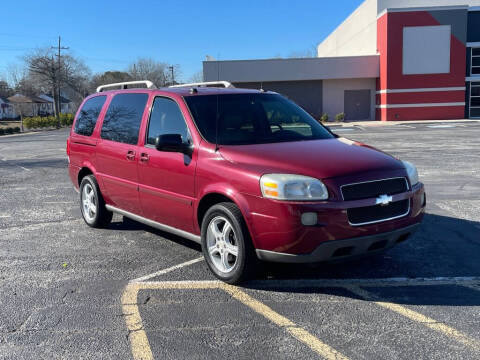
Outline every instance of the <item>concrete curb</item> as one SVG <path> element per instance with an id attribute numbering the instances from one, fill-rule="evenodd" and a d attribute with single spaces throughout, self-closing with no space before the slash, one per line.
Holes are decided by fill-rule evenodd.
<path id="1" fill-rule="evenodd" d="M 31 130 L 21 133 L 12 134 L 8 135 L 2 135 L 1 134 L 0 139 L 5 138 L 15 137 L 29 135 L 42 133 L 61 130 L 67 129 L 67 127 L 63 127 L 59 129 L 52 129 L 40 130 L 34 131 L 36 130 Z"/>
<path id="2" fill-rule="evenodd" d="M 330 126 L 336 126 L 345 127 L 360 126 L 364 127 L 375 126 L 390 126 L 406 124 L 410 125 L 417 124 L 422 124 L 429 123 L 433 124 L 440 123 L 479 123 L 480 120 L 470 119 L 455 119 L 451 120 L 420 120 L 398 121 L 363 121 L 341 122 L 328 122 L 323 125 Z"/>

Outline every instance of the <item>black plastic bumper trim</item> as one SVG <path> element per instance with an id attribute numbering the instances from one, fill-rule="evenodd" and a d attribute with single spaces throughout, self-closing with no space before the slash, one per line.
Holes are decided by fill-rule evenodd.
<path id="1" fill-rule="evenodd" d="M 302 255 L 284 253 L 258 249 L 256 251 L 257 257 L 261 260 L 273 262 L 292 263 L 313 263 L 341 259 L 382 251 L 392 247 L 399 242 L 402 242 L 419 228 L 419 223 L 389 232 L 354 238 L 339 240 L 327 241 L 321 244 L 310 254 L 300 254 Z M 386 244 L 379 248 L 376 244 L 380 242 Z"/>

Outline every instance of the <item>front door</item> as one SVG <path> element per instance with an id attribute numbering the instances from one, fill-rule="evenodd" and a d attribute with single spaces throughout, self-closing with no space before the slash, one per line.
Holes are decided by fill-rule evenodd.
<path id="1" fill-rule="evenodd" d="M 345 120 L 370 120 L 371 114 L 371 91 L 368 89 L 364 90 L 345 90 L 344 95 L 344 104 Z"/>
<path id="2" fill-rule="evenodd" d="M 190 156 L 182 153 L 157 151 L 154 145 L 156 137 L 160 135 L 171 134 L 180 134 L 185 143 L 192 142 L 185 120 L 178 105 L 174 100 L 164 97 L 156 97 L 153 103 L 145 140 L 145 146 L 141 147 L 139 157 L 139 185 L 140 199 L 144 216 L 155 221 L 189 232 L 193 232 L 193 215 L 194 183 L 196 163 L 196 151 Z"/>
<path id="3" fill-rule="evenodd" d="M 113 97 L 103 121 L 100 138 L 101 138 L 97 146 L 96 156 L 97 170 L 102 179 L 109 203 L 116 207 L 136 214 L 141 215 L 141 209 L 138 191 L 138 161 L 139 157 L 138 136 L 143 114 L 148 97 L 147 93 L 128 93 L 124 94 L 118 94 Z"/>

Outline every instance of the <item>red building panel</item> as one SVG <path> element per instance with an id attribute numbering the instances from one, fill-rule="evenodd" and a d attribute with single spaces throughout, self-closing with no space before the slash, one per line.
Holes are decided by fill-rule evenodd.
<path id="1" fill-rule="evenodd" d="M 377 19 L 377 49 L 380 55 L 380 78 L 377 82 L 377 90 L 439 88 L 465 87 L 466 49 L 465 44 L 454 36 L 452 30 L 450 56 L 450 72 L 443 74 L 404 75 L 402 62 L 403 56 L 403 28 L 411 26 L 433 26 L 442 25 L 428 11 L 408 11 L 404 12 L 388 12 Z M 448 91 L 387 93 L 377 94 L 376 101 L 377 105 L 387 106 L 387 108 L 377 109 L 377 120 L 444 119 L 456 119 L 464 117 L 464 106 L 451 106 L 390 108 L 388 106 L 397 104 L 460 103 L 465 102 L 465 91 L 458 91 Z"/>
<path id="2" fill-rule="evenodd" d="M 393 121 L 416 120 L 432 120 L 436 119 L 440 120 L 455 119 L 460 119 L 464 118 L 464 113 L 465 109 L 464 106 L 442 106 L 438 107 L 417 107 L 380 109 L 380 115 L 384 121 Z"/>
<path id="3" fill-rule="evenodd" d="M 398 93 L 390 93 L 384 95 L 388 95 L 388 104 L 404 104 L 427 103 L 442 103 L 461 102 L 465 102 L 465 89 L 460 91 L 422 92 Z"/>

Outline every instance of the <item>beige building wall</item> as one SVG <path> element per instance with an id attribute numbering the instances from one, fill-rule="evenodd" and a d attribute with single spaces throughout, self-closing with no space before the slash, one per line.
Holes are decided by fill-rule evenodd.
<path id="1" fill-rule="evenodd" d="M 462 5 L 475 6 L 480 6 L 480 0 L 366 0 L 341 24 L 321 43 L 317 47 L 317 57 L 373 55 L 377 53 L 376 34 L 377 36 L 377 15 L 388 8 L 432 7 L 445 6 L 458 6 Z"/>
<path id="2" fill-rule="evenodd" d="M 370 120 L 375 120 L 375 108 L 376 78 L 365 78 L 363 79 L 348 79 L 326 80 L 323 81 L 323 112 L 328 114 L 330 120 L 334 119 L 336 114 L 344 112 L 344 90 L 364 90 L 369 89 L 371 97 L 370 112 Z"/>
<path id="3" fill-rule="evenodd" d="M 377 11 L 377 0 L 366 0 L 316 48 L 318 57 L 347 56 L 372 55 L 376 54 L 376 39 L 377 25 L 376 21 Z"/>

